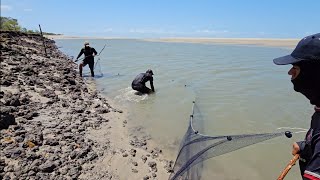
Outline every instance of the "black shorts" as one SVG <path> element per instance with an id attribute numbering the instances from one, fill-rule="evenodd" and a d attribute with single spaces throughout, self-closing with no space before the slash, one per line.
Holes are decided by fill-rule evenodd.
<path id="1" fill-rule="evenodd" d="M 83 63 L 83 66 L 86 66 L 88 64 L 90 69 L 93 69 L 94 65 L 94 60 L 89 59 L 88 61 L 88 59 L 84 59 L 82 63 Z"/>
<path id="2" fill-rule="evenodd" d="M 150 93 L 151 91 L 151 89 L 150 89 L 144 85 L 142 84 L 132 84 L 132 89 L 133 89 L 142 93 Z"/>

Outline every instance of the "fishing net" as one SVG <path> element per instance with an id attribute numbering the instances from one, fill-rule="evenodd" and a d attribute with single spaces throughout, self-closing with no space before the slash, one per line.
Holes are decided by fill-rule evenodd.
<path id="1" fill-rule="evenodd" d="M 199 133 L 203 131 L 203 119 L 199 109 L 195 102 L 193 102 L 192 114 L 190 117 L 189 125 L 180 145 L 180 149 L 171 174 L 169 178 L 171 180 L 181 179 L 186 180 L 195 180 L 201 179 L 201 174 L 203 166 L 202 162 L 210 158 L 218 156 L 224 154 L 264 141 L 280 136 L 284 135 L 291 139 L 292 135 L 290 131 L 272 133 L 252 134 L 235 135 L 225 136 L 209 136 Z"/>
<path id="2" fill-rule="evenodd" d="M 103 76 L 103 73 L 101 69 L 100 58 L 98 58 L 94 66 L 94 70 L 98 73 L 95 74 L 102 76 Z"/>

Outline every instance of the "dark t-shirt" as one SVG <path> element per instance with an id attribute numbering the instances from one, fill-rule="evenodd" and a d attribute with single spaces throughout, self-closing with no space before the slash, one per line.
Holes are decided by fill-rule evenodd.
<path id="1" fill-rule="evenodd" d="M 141 84 L 145 86 L 145 83 L 148 81 L 153 82 L 153 78 L 151 74 L 147 73 L 140 73 L 140 74 L 136 76 L 132 83 L 132 85 L 137 85 Z"/>
<path id="2" fill-rule="evenodd" d="M 311 179 L 315 177 L 319 179 L 320 179 L 320 112 L 315 112 L 312 117 L 310 129 L 308 131 L 305 138 L 305 141 L 301 142 L 298 143 L 300 147 L 300 161 L 299 161 L 301 173 L 302 174 L 304 179 Z"/>
<path id="3" fill-rule="evenodd" d="M 90 47 L 86 47 L 82 48 L 77 58 L 78 59 L 83 53 L 85 57 L 84 60 L 85 62 L 90 63 L 88 62 L 93 62 L 94 60 L 93 54 L 95 54 L 96 56 L 97 52 L 94 48 Z"/>

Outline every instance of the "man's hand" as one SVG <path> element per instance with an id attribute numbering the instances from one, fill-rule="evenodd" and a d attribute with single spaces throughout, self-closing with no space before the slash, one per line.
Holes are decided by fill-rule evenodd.
<path id="1" fill-rule="evenodd" d="M 292 155 L 295 155 L 299 153 L 300 149 L 299 145 L 295 142 L 293 144 Z"/>

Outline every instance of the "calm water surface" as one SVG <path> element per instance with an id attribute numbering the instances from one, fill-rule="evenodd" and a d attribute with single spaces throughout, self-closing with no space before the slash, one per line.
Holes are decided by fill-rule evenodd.
<path id="1" fill-rule="evenodd" d="M 287 72 L 291 66 L 277 66 L 272 63 L 273 58 L 291 53 L 290 49 L 271 47 L 263 47 L 232 45 L 176 43 L 149 42 L 137 40 L 112 39 L 108 40 L 89 40 L 91 45 L 99 52 L 105 44 L 108 44 L 99 57 L 99 63 L 96 69 L 96 85 L 109 97 L 128 109 L 130 116 L 128 124 L 143 125 L 151 136 L 162 148 L 166 156 L 172 159 L 176 158 L 179 144 L 187 127 L 193 99 L 198 104 L 204 119 L 204 134 L 213 135 L 223 135 L 274 132 L 280 127 L 291 127 L 308 128 L 313 108 L 303 96 L 294 92 Z M 303 138 L 304 134 L 294 134 L 292 139 L 280 137 L 254 145 L 205 161 L 205 169 L 203 173 L 203 179 L 228 179 L 236 180 L 259 179 L 263 180 L 276 179 L 291 157 L 291 146 L 292 142 Z M 132 81 L 137 74 L 144 72 L 149 68 L 153 70 L 156 93 L 151 95 L 136 96 L 130 86 Z M 67 55 L 77 56 L 85 40 L 56 40 L 57 44 Z M 300 179 L 298 166 L 295 166 L 286 177 L 289 179 Z"/>

